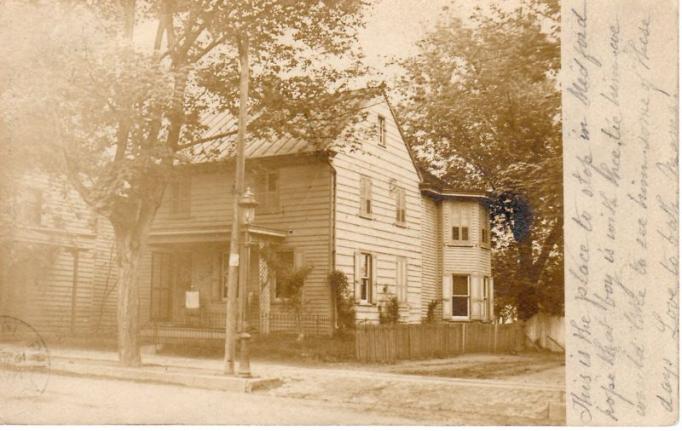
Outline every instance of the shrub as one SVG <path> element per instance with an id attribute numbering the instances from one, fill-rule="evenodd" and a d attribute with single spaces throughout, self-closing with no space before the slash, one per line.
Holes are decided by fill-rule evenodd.
<path id="1" fill-rule="evenodd" d="M 400 314 L 399 303 L 397 297 L 392 295 L 388 299 L 383 307 L 381 307 L 379 316 L 380 324 L 394 324 L 398 322 L 400 318 Z"/>
<path id="2" fill-rule="evenodd" d="M 441 300 L 435 299 L 429 302 L 427 306 L 427 312 L 426 316 L 423 320 L 423 323 L 434 323 L 437 321 L 436 316 L 436 308 L 441 302 Z"/>
<path id="3" fill-rule="evenodd" d="M 336 315 L 336 332 L 342 334 L 354 328 L 355 324 L 356 316 L 353 297 L 346 274 L 342 271 L 334 270 L 328 276 L 328 282 L 334 296 Z"/>

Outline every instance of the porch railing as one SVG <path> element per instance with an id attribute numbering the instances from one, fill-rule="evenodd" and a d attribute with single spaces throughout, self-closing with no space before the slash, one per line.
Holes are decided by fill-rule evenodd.
<path id="1" fill-rule="evenodd" d="M 144 335 L 151 336 L 157 339 L 193 338 L 219 339 L 224 338 L 226 312 L 200 310 L 192 311 L 186 310 L 168 321 L 151 321 L 144 325 L 142 331 Z M 250 313 L 248 320 L 248 330 L 252 335 L 276 333 L 295 334 L 300 330 L 306 335 L 331 335 L 332 321 L 328 316 L 313 314 L 304 314 L 300 316 L 290 312 L 272 312 L 270 313 Z"/>

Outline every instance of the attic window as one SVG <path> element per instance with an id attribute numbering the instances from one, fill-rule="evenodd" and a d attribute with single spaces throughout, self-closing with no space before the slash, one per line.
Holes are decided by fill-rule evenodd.
<path id="1" fill-rule="evenodd" d="M 380 115 L 378 117 L 378 127 L 379 145 L 384 146 L 386 146 L 386 120 L 384 116 Z"/>

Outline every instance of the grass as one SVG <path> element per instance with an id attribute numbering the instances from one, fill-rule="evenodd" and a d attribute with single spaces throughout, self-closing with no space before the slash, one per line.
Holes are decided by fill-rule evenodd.
<path id="1" fill-rule="evenodd" d="M 354 360 L 355 352 L 354 338 L 348 337 L 307 336 L 299 342 L 296 335 L 282 334 L 274 334 L 266 336 L 258 335 L 253 337 L 249 345 L 251 359 L 267 361 L 273 361 L 298 364 L 305 363 L 346 362 Z M 219 343 L 197 343 L 196 339 L 190 344 L 164 345 L 162 353 L 187 357 L 220 358 L 224 355 L 224 347 L 221 339 Z M 239 343 L 236 348 L 239 350 Z"/>

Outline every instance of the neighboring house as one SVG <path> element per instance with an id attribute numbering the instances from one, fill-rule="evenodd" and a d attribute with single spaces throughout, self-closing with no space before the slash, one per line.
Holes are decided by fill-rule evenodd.
<path id="1" fill-rule="evenodd" d="M 25 175 L 11 191 L 6 193 L 0 205 L 0 314 L 23 320 L 45 336 L 92 333 L 97 324 L 112 333 L 115 323 L 115 314 L 111 315 L 111 307 L 104 304 L 107 300 L 106 274 L 111 270 L 111 232 L 106 221 L 94 216 L 77 194 L 62 181 L 41 174 Z M 99 316 L 99 310 L 106 314 Z"/>
<path id="2" fill-rule="evenodd" d="M 295 267 L 313 265 L 303 290 L 304 314 L 309 323 L 314 315 L 316 328 L 328 334 L 333 328 L 334 304 L 326 276 L 334 269 L 345 272 L 353 286 L 358 321 L 378 322 L 380 309 L 393 294 L 400 303 L 400 321 L 415 323 L 423 320 L 432 301 L 443 319 L 455 321 L 491 321 L 493 292 L 490 249 L 490 228 L 484 193 L 448 191 L 432 181 L 424 181 L 384 95 L 367 100 L 367 122 L 378 131 L 355 151 L 334 147 L 321 151 L 301 140 L 288 137 L 271 140 L 256 138 L 247 139 L 246 181 L 259 202 L 254 223 L 249 228 L 251 251 L 240 260 L 249 260 L 248 286 L 251 315 L 263 333 L 285 328 L 272 317 L 292 312 L 281 296 L 276 279 L 257 250 L 266 245 L 277 249 L 281 260 Z M 224 138 L 207 144 L 189 165 L 179 167 L 176 181 L 169 186 L 151 231 L 141 273 L 141 310 L 144 324 L 154 323 L 153 327 L 224 327 L 225 294 L 224 283 L 231 224 L 233 165 L 225 160 L 232 158 L 233 138 Z M 234 126 L 227 113 L 212 120 L 207 135 L 215 135 Z M 193 301 L 198 300 L 199 310 L 186 308 L 186 291 L 193 291 Z"/>

